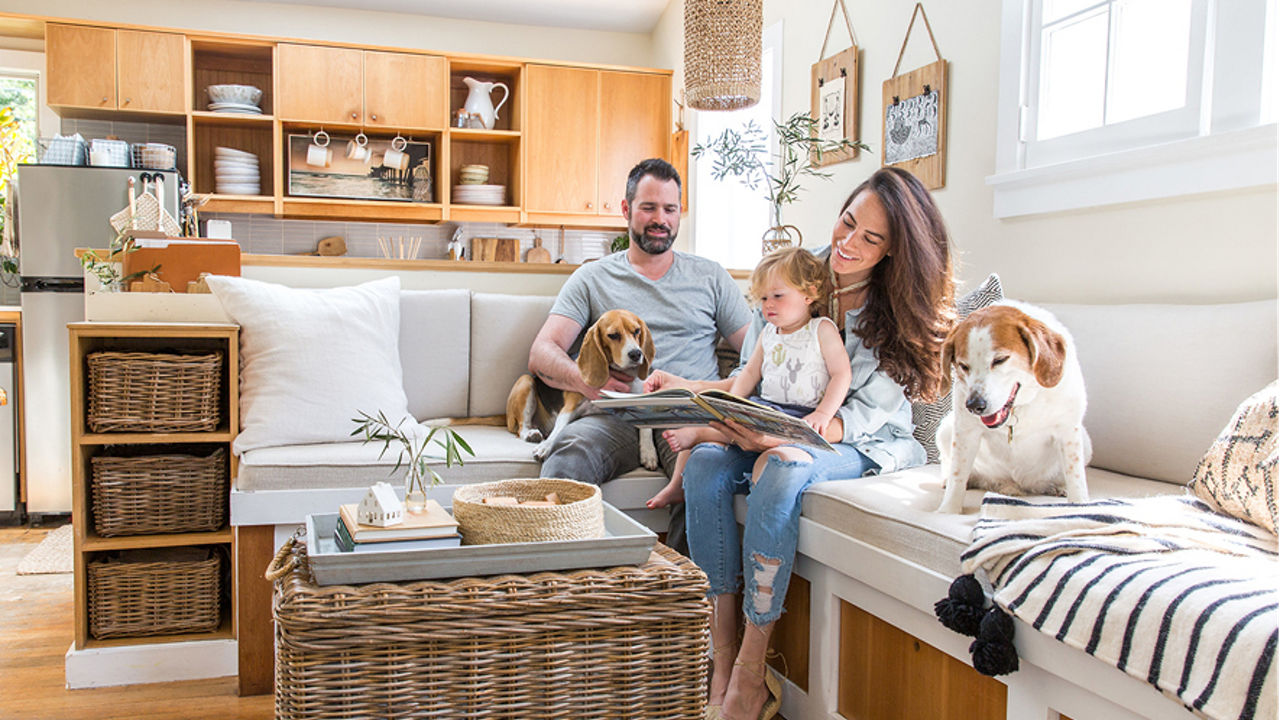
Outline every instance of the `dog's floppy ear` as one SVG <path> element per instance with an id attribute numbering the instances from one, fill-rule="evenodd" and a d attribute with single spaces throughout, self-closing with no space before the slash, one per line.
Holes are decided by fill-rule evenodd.
<path id="1" fill-rule="evenodd" d="M 641 333 L 640 342 L 645 359 L 643 363 L 639 366 L 637 373 L 637 377 L 641 379 L 647 378 L 651 372 L 651 368 L 655 351 L 653 340 L 649 329 L 645 323 L 641 322 L 640 327 Z"/>
<path id="2" fill-rule="evenodd" d="M 954 362 L 955 344 L 958 326 L 946 336 L 941 349 L 941 368 L 940 383 L 938 393 L 939 397 L 945 396 L 950 391 L 952 382 L 952 367 Z"/>
<path id="3" fill-rule="evenodd" d="M 1025 315 L 1018 327 L 1018 331 L 1028 350 L 1033 372 L 1038 383 L 1045 388 L 1057 386 L 1062 377 L 1065 363 L 1066 347 L 1064 339 L 1043 323 Z"/>
<path id="4" fill-rule="evenodd" d="M 588 385 L 594 387 L 603 387 L 608 380 L 609 359 L 605 349 L 600 324 L 597 322 L 590 327 L 583 338 L 577 362 L 584 381 Z"/>

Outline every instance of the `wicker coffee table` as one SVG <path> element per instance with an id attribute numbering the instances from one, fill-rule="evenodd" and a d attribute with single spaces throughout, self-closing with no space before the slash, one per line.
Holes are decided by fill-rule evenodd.
<path id="1" fill-rule="evenodd" d="M 704 716 L 710 611 L 705 575 L 688 559 L 659 544 L 644 565 L 450 580 L 320 587 L 312 583 L 304 543 L 295 542 L 276 557 L 273 611 L 276 627 L 276 717 L 280 719 L 323 718 L 565 718 L 699 719 Z"/>

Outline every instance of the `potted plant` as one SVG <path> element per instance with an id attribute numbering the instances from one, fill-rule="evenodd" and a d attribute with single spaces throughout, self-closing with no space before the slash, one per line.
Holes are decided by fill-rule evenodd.
<path id="1" fill-rule="evenodd" d="M 14 275 L 18 274 L 17 257 L 17 250 L 13 242 L 13 229 L 6 220 L 11 214 L 6 206 L 9 198 L 9 184 L 17 174 L 17 164 L 34 161 L 34 147 L 30 138 L 23 130 L 21 121 L 12 107 L 0 108 L 0 236 L 4 237 L 0 245 L 0 270 L 6 275 Z"/>
<path id="2" fill-rule="evenodd" d="M 463 463 L 460 450 L 474 457 L 474 453 L 465 440 L 448 425 L 433 425 L 424 435 L 416 424 L 405 427 L 405 420 L 392 424 L 381 410 L 376 416 L 358 410 L 360 417 L 352 419 L 358 426 L 350 435 L 355 436 L 363 435 L 365 443 L 379 441 L 383 443 L 380 459 L 395 441 L 400 445 L 400 452 L 396 463 L 391 472 L 396 472 L 403 464 L 407 465 L 405 505 L 409 512 L 421 512 L 426 506 L 428 486 L 433 487 L 442 482 L 441 476 L 430 467 L 429 460 L 441 458 L 428 455 L 426 451 L 432 440 L 445 451 L 444 458 L 447 468 L 456 463 L 461 467 Z M 442 434 L 443 439 L 435 437 Z"/>
<path id="3" fill-rule="evenodd" d="M 797 227 L 782 223 L 782 207 L 798 199 L 801 188 L 800 181 L 805 177 L 829 179 L 832 173 L 823 171 L 814 163 L 826 153 L 849 149 L 871 150 L 864 142 L 851 142 L 843 137 L 839 141 L 825 140 L 818 136 L 818 121 L 803 112 L 798 112 L 783 122 L 773 121 L 778 140 L 777 153 L 770 154 L 768 133 L 750 120 L 741 130 L 727 129 L 709 143 L 696 145 L 690 152 L 695 158 L 709 153 L 713 160 L 711 176 L 718 181 L 732 174 L 753 191 L 762 183 L 771 206 L 772 225 L 762 237 L 764 253 L 801 242 L 802 237 Z"/>

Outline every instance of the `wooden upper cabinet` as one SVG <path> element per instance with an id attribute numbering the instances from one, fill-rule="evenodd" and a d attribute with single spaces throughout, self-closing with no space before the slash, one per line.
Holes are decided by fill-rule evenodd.
<path id="1" fill-rule="evenodd" d="M 118 30 L 116 41 L 117 106 L 122 109 L 159 111 L 180 113 L 186 110 L 185 77 L 185 38 L 180 34 Z"/>
<path id="2" fill-rule="evenodd" d="M 611 215 L 619 213 L 628 174 L 637 163 L 648 158 L 667 158 L 670 132 L 670 76 L 645 73 L 600 71 L 600 132 L 598 196 L 601 214 Z"/>
<path id="3" fill-rule="evenodd" d="M 445 105 L 447 82 L 444 57 L 375 51 L 364 51 L 364 123 L 373 126 L 439 128 L 445 126 L 447 111 Z"/>
<path id="4" fill-rule="evenodd" d="M 526 69 L 526 126 L 523 132 L 526 164 L 524 206 L 531 211 L 578 213 L 597 213 L 597 155 L 598 151 L 600 71 L 582 69 L 529 65 Z"/>
<path id="5" fill-rule="evenodd" d="M 110 29 L 48 23 L 46 27 L 46 49 L 47 101 L 49 105 L 116 109 L 116 31 Z"/>
<path id="6" fill-rule="evenodd" d="M 358 124 L 363 122 L 363 50 L 289 44 L 279 44 L 277 50 L 279 80 L 278 114 L 282 119 L 337 123 Z"/>
<path id="7" fill-rule="evenodd" d="M 185 37 L 172 33 L 130 31 L 50 23 L 46 26 L 47 100 L 49 105 L 113 110 L 118 109 L 174 113 L 186 112 Z"/>

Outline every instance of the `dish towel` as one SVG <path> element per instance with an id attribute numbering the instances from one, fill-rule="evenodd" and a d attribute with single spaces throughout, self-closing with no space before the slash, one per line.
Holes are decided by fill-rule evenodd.
<path id="1" fill-rule="evenodd" d="M 1205 503 L 1186 495 L 1070 504 L 1058 499 L 1030 499 L 987 494 L 962 563 L 963 572 L 985 574 L 991 585 L 994 604 L 1037 630 L 1108 663 L 1174 697 L 1198 715 L 1214 719 L 1277 718 L 1277 672 L 1275 662 L 1280 594 L 1276 536 L 1259 527 L 1213 512 Z"/>

